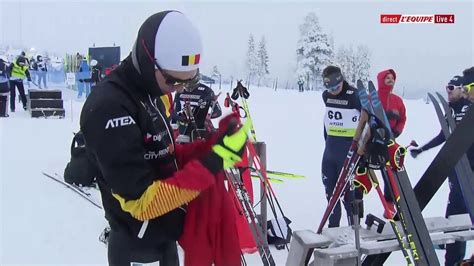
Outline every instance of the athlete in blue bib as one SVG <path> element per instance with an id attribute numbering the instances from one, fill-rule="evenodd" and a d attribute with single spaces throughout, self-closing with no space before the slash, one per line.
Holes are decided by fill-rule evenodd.
<path id="1" fill-rule="evenodd" d="M 321 94 L 326 107 L 324 115 L 324 126 L 325 148 L 322 163 L 322 179 L 325 187 L 326 197 L 329 200 L 332 194 L 344 162 L 352 142 L 359 120 L 361 105 L 356 89 L 352 87 L 345 81 L 339 67 L 329 66 L 323 70 L 323 79 L 326 90 Z M 347 212 L 348 223 L 352 224 L 351 208 L 350 203 L 354 196 L 358 199 L 362 199 L 362 192 L 357 189 L 355 193 L 347 191 L 343 200 L 344 205 Z M 329 218 L 329 227 L 339 227 L 341 216 L 341 209 L 340 204 L 338 202 Z"/>

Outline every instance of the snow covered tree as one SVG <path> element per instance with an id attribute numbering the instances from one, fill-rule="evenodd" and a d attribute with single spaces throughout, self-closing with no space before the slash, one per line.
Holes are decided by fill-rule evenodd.
<path id="1" fill-rule="evenodd" d="M 315 87 L 322 83 L 321 72 L 327 65 L 331 64 L 333 55 L 332 47 L 327 35 L 323 32 L 319 22 L 319 20 L 315 13 L 311 12 L 306 16 L 302 25 L 300 25 L 300 36 L 297 47 L 297 75 L 304 80 L 307 87 L 311 84 Z"/>
<path id="2" fill-rule="evenodd" d="M 219 79 L 221 75 L 220 71 L 219 71 L 217 66 L 215 66 L 217 65 L 213 66 L 213 69 L 211 74 L 211 78 L 215 79 Z"/>
<path id="3" fill-rule="evenodd" d="M 214 64 L 213 69 L 211 74 L 211 78 L 215 80 L 214 81 L 219 83 L 219 89 L 221 89 L 221 84 L 222 82 L 221 77 L 222 79 L 221 75 L 220 71 L 219 71 L 217 66 L 215 65 Z"/>
<path id="4" fill-rule="evenodd" d="M 365 82 L 369 80 L 370 73 L 370 51 L 368 47 L 363 45 L 359 45 L 355 51 L 351 45 L 349 48 L 344 47 L 340 47 L 337 53 L 336 58 L 336 64 L 340 67 L 342 71 L 346 81 L 350 84 L 354 86 L 359 79 Z"/>
<path id="5" fill-rule="evenodd" d="M 370 75 L 370 52 L 369 48 L 365 45 L 359 45 L 357 48 L 355 56 L 355 76 L 359 79 L 365 82 L 369 81 Z"/>
<path id="6" fill-rule="evenodd" d="M 250 84 L 254 76 L 258 75 L 258 62 L 257 53 L 255 47 L 255 43 L 254 38 L 252 34 L 250 34 L 248 42 L 248 47 L 246 59 L 246 68 L 248 75 L 248 81 Z"/>
<path id="7" fill-rule="evenodd" d="M 269 59 L 268 54 L 266 48 L 266 41 L 264 36 L 262 36 L 262 38 L 259 44 L 259 48 L 257 54 L 257 58 L 258 68 L 257 72 L 258 78 L 258 85 L 260 85 L 260 81 L 266 77 L 269 73 L 268 65 Z"/>
<path id="8" fill-rule="evenodd" d="M 340 67 L 345 79 L 349 84 L 354 85 L 356 81 L 354 80 L 356 79 L 355 75 L 355 71 L 354 54 L 352 46 L 349 46 L 349 49 L 343 46 L 338 49 L 338 51 L 336 55 L 336 64 Z"/>

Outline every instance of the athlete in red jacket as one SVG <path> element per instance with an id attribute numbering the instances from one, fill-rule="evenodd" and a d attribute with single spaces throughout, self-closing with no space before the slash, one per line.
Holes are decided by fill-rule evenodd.
<path id="1" fill-rule="evenodd" d="M 405 126 L 406 118 L 406 110 L 402 99 L 397 95 L 392 92 L 393 90 L 396 79 L 396 72 L 392 69 L 389 69 L 382 71 L 377 75 L 378 85 L 378 94 L 389 121 L 391 129 L 396 139 L 402 132 Z"/>

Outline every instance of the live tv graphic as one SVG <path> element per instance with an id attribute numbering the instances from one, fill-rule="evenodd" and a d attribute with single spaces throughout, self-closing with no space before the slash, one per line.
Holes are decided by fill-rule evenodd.
<path id="1" fill-rule="evenodd" d="M 410 24 L 414 23 L 431 24 L 454 24 L 455 20 L 455 14 L 443 14 L 421 15 L 417 15 L 395 14 L 380 14 L 380 23 L 385 24 Z"/>

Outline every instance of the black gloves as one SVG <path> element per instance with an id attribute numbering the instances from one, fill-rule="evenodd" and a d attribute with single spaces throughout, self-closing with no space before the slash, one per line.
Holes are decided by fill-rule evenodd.
<path id="1" fill-rule="evenodd" d="M 410 153 L 413 158 L 416 158 L 419 154 L 423 152 L 423 149 L 421 148 L 417 149 L 412 149 L 411 148 Z"/>

